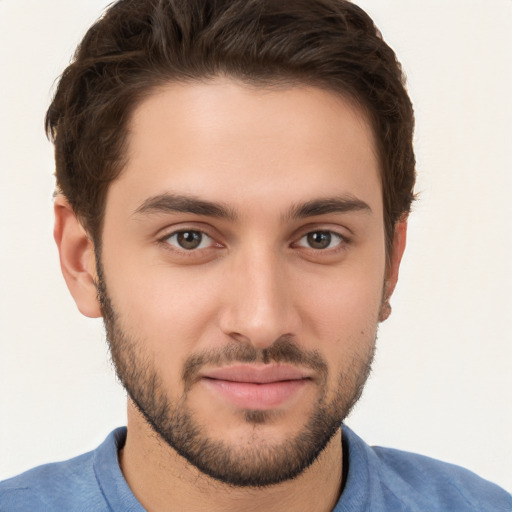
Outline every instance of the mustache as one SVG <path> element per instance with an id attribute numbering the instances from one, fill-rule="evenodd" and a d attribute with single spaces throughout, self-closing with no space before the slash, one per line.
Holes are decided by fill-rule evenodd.
<path id="1" fill-rule="evenodd" d="M 270 346 L 263 349 L 259 349 L 249 344 L 237 342 L 233 342 L 223 347 L 208 350 L 192 355 L 187 358 L 183 367 L 182 376 L 186 392 L 198 379 L 198 375 L 204 366 L 212 366 L 216 367 L 229 365 L 235 363 L 261 363 L 265 364 L 276 363 L 286 363 L 304 367 L 314 370 L 318 375 L 320 380 L 324 383 L 327 377 L 328 368 L 325 361 L 318 351 L 301 349 L 290 337 L 283 336 L 277 340 Z"/>

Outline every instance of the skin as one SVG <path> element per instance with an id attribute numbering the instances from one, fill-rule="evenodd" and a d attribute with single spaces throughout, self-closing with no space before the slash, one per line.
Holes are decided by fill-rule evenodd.
<path id="1" fill-rule="evenodd" d="M 106 284 L 121 328 L 136 344 L 139 356 L 150 363 L 169 399 L 175 402 L 184 396 L 183 366 L 190 356 L 240 343 L 262 351 L 284 337 L 304 351 L 316 351 L 328 367 L 324 390 L 328 401 L 334 400 L 340 373 L 349 375 L 343 393 L 357 395 L 356 382 L 371 360 L 379 322 L 389 314 L 382 301 L 393 292 L 405 244 L 406 220 L 397 223 L 391 254 L 387 265 L 379 168 L 372 131 L 363 112 L 344 98 L 316 87 L 255 88 L 221 77 L 205 83 L 169 84 L 150 95 L 135 111 L 129 127 L 127 167 L 109 188 L 102 237 L 101 261 Z M 265 488 L 232 487 L 202 474 L 157 435 L 129 399 L 127 442 L 119 457 L 123 473 L 135 495 L 147 510 L 332 510 L 342 489 L 341 432 L 340 428 L 313 464 L 296 478 Z M 251 450 L 270 451 L 300 433 L 311 416 L 322 392 L 314 371 L 303 386 L 275 406 L 250 402 L 253 409 L 265 409 L 269 421 L 249 422 L 243 408 L 214 389 L 203 378 L 193 382 L 186 394 L 186 405 L 211 439 L 226 443 L 236 456 Z M 97 272 L 93 244 L 63 197 L 55 201 L 56 220 L 55 231 L 64 276 L 81 312 L 90 317 L 102 316 L 96 289 Z M 165 194 L 211 202 L 223 206 L 229 217 L 144 207 Z M 348 211 L 321 211 L 297 216 L 298 206 L 331 198 L 342 199 Z M 199 249 L 185 250 L 179 245 L 177 231 L 205 232 Z M 312 248 L 307 233 L 332 233 L 328 248 Z M 216 369 L 211 363 L 202 370 Z"/>

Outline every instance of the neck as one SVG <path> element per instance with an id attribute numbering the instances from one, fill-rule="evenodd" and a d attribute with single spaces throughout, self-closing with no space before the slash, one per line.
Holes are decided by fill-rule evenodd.
<path id="1" fill-rule="evenodd" d="M 309 511 L 327 512 L 333 510 L 340 495 L 342 484 L 342 458 L 341 429 L 331 440 L 316 461 L 296 478 L 282 483 L 261 488 L 234 487 L 220 482 L 205 475 L 179 455 L 158 436 L 145 421 L 131 403 L 128 409 L 128 432 L 125 445 L 119 455 L 120 465 L 127 483 L 138 500 L 148 512 L 157 512 L 199 510 L 241 512 L 249 512 L 259 510 L 285 512 L 289 510 L 294 512 Z"/>

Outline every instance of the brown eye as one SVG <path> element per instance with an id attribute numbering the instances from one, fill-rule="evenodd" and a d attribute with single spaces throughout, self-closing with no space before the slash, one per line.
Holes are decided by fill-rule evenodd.
<path id="1" fill-rule="evenodd" d="M 297 246 L 317 250 L 321 250 L 332 249 L 345 243 L 346 243 L 346 239 L 341 235 L 335 232 L 327 230 L 309 232 L 302 237 L 294 244 Z"/>
<path id="2" fill-rule="evenodd" d="M 202 249 L 208 246 L 211 242 L 211 238 L 207 235 L 200 231 L 185 230 L 183 231 L 178 231 L 167 237 L 166 242 L 176 247 L 189 251 L 196 249 Z"/>
<path id="3" fill-rule="evenodd" d="M 182 232 L 177 234 L 177 241 L 180 246 L 185 249 L 189 250 L 194 249 L 200 246 L 202 239 L 202 235 L 200 232 L 190 231 Z"/>
<path id="4" fill-rule="evenodd" d="M 306 235 L 307 242 L 310 247 L 314 249 L 325 249 L 329 247 L 331 243 L 332 239 L 332 234 L 327 231 L 320 231 L 316 232 L 312 232 Z"/>

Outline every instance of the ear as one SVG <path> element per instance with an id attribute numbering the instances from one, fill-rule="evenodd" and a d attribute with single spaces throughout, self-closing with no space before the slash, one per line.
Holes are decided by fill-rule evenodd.
<path id="1" fill-rule="evenodd" d="M 81 313 L 88 317 L 95 318 L 102 317 L 96 289 L 96 269 L 94 253 L 94 246 L 87 233 L 78 220 L 68 202 L 62 195 L 55 197 L 54 208 L 55 218 L 54 237 L 58 247 L 60 259 L 61 269 L 67 285 Z"/>
<path id="2" fill-rule="evenodd" d="M 390 255 L 387 263 L 386 274 L 383 293 L 383 299 L 379 319 L 381 322 L 387 319 L 391 312 L 391 307 L 389 303 L 389 300 L 395 289 L 398 279 L 401 260 L 406 246 L 407 224 L 407 216 L 397 222 L 394 229 L 393 242 Z"/>

